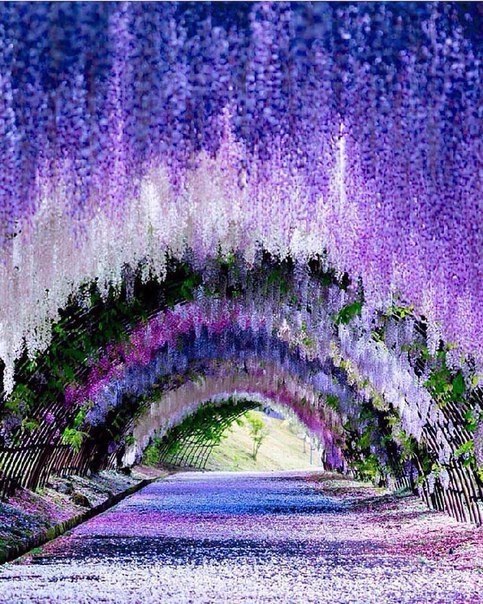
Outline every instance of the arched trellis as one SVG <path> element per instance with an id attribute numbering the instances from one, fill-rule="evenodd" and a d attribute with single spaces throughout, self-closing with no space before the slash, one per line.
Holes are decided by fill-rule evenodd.
<path id="1" fill-rule="evenodd" d="M 205 345 L 200 347 L 201 338 L 195 338 L 192 332 L 190 342 L 185 340 L 183 350 L 191 359 L 181 375 L 175 367 L 169 370 L 171 350 L 163 349 L 153 365 L 144 367 L 140 379 L 144 385 L 143 390 L 136 395 L 129 391 L 119 399 L 119 409 L 105 415 L 99 425 L 90 425 L 89 436 L 76 451 L 72 445 L 63 444 L 63 437 L 55 426 L 67 416 L 69 425 L 75 425 L 79 412 L 78 408 L 68 409 L 58 400 L 42 411 L 43 415 L 59 412 L 53 425 L 45 422 L 33 433 L 23 433 L 19 444 L 12 447 L 3 447 L 0 453 L 0 463 L 2 467 L 5 489 L 21 486 L 32 488 L 44 484 L 51 473 L 83 472 L 113 465 L 119 457 L 119 452 L 109 450 L 109 441 L 122 434 L 131 425 L 133 416 L 137 413 L 145 395 L 156 396 L 158 381 L 162 378 L 161 392 L 175 388 L 181 382 L 188 382 L 199 375 L 219 370 L 221 360 L 226 353 L 224 349 L 225 342 L 206 338 Z M 234 339 L 231 360 L 238 363 L 242 372 L 246 374 L 251 360 L 270 360 L 269 352 L 278 351 L 279 376 L 289 369 L 294 374 L 303 372 L 305 361 L 291 350 L 286 343 L 269 338 L 265 332 L 249 333 L 240 339 Z M 299 399 L 311 397 L 312 403 L 317 403 L 318 397 L 314 389 L 298 379 Z M 316 378 L 321 372 L 320 364 L 309 362 L 313 374 Z M 265 388 L 275 388 L 274 370 Z M 289 381 L 288 374 L 286 379 L 279 377 L 279 386 L 285 387 Z M 281 395 L 291 396 L 290 389 Z M 266 366 L 262 371 L 267 374 Z M 229 371 L 226 365 L 223 370 Z"/>
<path id="2" fill-rule="evenodd" d="M 334 276 L 316 269 L 310 274 L 289 264 L 284 267 L 270 261 L 251 276 L 241 263 L 227 266 L 214 261 L 208 281 L 185 269 L 180 288 L 175 279 L 164 286 L 150 284 L 136 287 L 146 295 L 136 312 L 145 318 L 132 332 L 126 349 L 109 346 L 98 357 L 97 365 L 84 364 L 77 376 L 77 383 L 64 397 L 50 400 L 46 406 L 39 405 L 33 414 L 40 420 L 38 428 L 30 432 L 21 429 L 19 443 L 2 447 L 0 454 L 4 493 L 17 485 L 34 487 L 45 482 L 51 473 L 94 470 L 120 461 L 120 438 L 150 391 L 162 377 L 161 391 L 175 388 L 180 382 L 189 381 L 223 360 L 242 364 L 248 358 L 275 362 L 299 377 L 305 388 L 316 387 L 339 399 L 339 413 L 350 415 L 352 401 L 377 401 L 378 413 L 384 414 L 384 409 L 395 409 L 398 391 L 377 394 L 378 372 L 383 363 L 389 364 L 395 381 L 406 375 L 406 396 L 425 395 L 426 408 L 403 406 L 401 410 L 415 412 L 421 425 L 420 440 L 435 463 L 442 446 L 441 435 L 450 435 L 456 447 L 472 438 L 463 421 L 465 413 L 480 402 L 465 398 L 456 405 L 451 399 L 440 408 L 433 404 L 427 392 L 414 386 L 411 376 L 421 370 L 421 359 L 417 356 L 412 367 L 394 353 L 394 331 L 404 327 L 404 318 L 396 316 L 384 319 L 394 329 L 384 335 L 384 345 L 365 336 L 358 318 L 353 316 L 354 327 L 345 320 L 355 306 L 354 293 L 345 292 Z M 481 487 L 471 470 L 453 459 L 444 465 L 449 484 L 444 489 L 437 479 L 434 490 L 425 484 L 421 485 L 422 493 L 431 504 L 460 518 L 480 522 Z M 99 332 L 99 317 L 119 314 L 115 303 L 98 300 L 98 307 L 107 311 L 98 313 L 84 309 L 70 317 L 59 339 L 66 348 L 73 324 L 80 324 L 83 331 Z M 166 298 L 173 284 L 178 294 L 189 281 L 188 293 L 197 300 L 148 317 Z M 81 433 L 86 421 L 89 436 L 78 448 L 65 441 L 65 427 Z M 120 314 L 115 320 L 122 332 L 132 316 Z M 161 327 L 168 325 L 169 338 L 154 342 L 152 333 L 163 334 Z M 214 288 L 219 293 L 210 298 L 196 287 Z M 415 461 L 421 476 L 428 472 L 416 454 Z M 234 276 L 241 267 L 245 272 L 243 286 Z M 119 407 L 120 414 L 105 413 L 103 406 Z M 337 391 L 327 391 L 332 376 L 338 382 Z M 275 279 L 286 281 L 283 294 L 274 284 Z M 363 352 L 352 344 L 364 338 L 366 345 Z M 109 371 L 120 362 L 122 378 Z M 424 338 L 424 331 L 416 325 L 417 338 Z M 311 311 L 299 317 L 303 307 Z M 64 431 L 57 429 L 63 421 Z M 96 413 L 102 418 L 94 422 Z M 83 390 L 83 380 L 89 387 Z M 369 358 L 370 366 L 363 367 Z"/>
<path id="3" fill-rule="evenodd" d="M 279 397 L 275 389 L 275 382 L 281 379 L 285 386 L 290 377 L 265 366 L 261 375 L 258 366 L 248 367 L 244 364 L 242 371 L 234 372 L 230 365 L 222 366 L 219 376 L 211 375 L 200 382 L 188 383 L 168 393 L 159 401 L 154 401 L 137 421 L 132 432 L 135 441 L 127 455 L 127 462 L 140 457 L 141 453 L 154 434 L 162 436 L 207 401 L 223 401 L 232 396 L 266 405 L 279 405 L 285 412 L 290 411 L 303 423 L 311 428 L 321 437 L 320 422 L 322 416 L 332 424 L 330 434 L 337 433 L 335 417 L 326 417 L 332 411 L 322 404 L 318 405 L 312 400 L 312 406 L 300 405 L 300 399 L 307 397 L 307 389 L 297 392 L 297 385 L 292 382 L 291 391 L 293 398 L 285 396 Z M 420 494 L 430 507 L 449 512 L 458 519 L 480 524 L 482 520 L 481 489 L 467 467 L 461 466 L 453 462 L 449 467 L 450 483 L 445 489 L 438 483 L 430 490 L 426 484 L 420 490 Z M 413 477 L 404 472 L 402 467 L 393 463 L 392 469 L 396 487 L 414 487 Z M 425 439 L 430 448 L 435 432 L 428 429 Z M 414 464 L 421 474 L 425 472 L 417 455 L 414 459 Z M 349 470 L 350 466 L 339 466 L 339 469 Z M 316 425 L 310 421 L 311 411 Z M 324 444 L 333 446 L 334 442 Z M 315 401 L 317 396 L 313 393 Z"/>
<path id="4" fill-rule="evenodd" d="M 340 450 L 342 443 L 342 428 L 337 412 L 325 405 L 323 395 L 296 378 L 281 366 L 266 362 L 246 361 L 237 365 L 230 363 L 215 363 L 206 377 L 193 381 L 188 381 L 174 389 L 167 392 L 158 400 L 152 402 L 128 429 L 135 442 L 126 451 L 125 460 L 128 464 L 140 459 L 144 450 L 154 435 L 162 437 L 205 404 L 209 402 L 222 404 L 228 399 L 235 401 L 247 401 L 266 406 L 276 406 L 293 415 L 310 430 L 319 437 L 326 447 L 331 449 L 332 468 L 347 469 Z"/>

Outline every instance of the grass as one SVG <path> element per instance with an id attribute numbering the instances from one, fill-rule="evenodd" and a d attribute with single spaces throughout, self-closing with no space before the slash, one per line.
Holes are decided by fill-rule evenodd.
<path id="1" fill-rule="evenodd" d="M 269 431 L 268 435 L 263 441 L 255 461 L 251 455 L 252 447 L 252 441 L 246 421 L 241 425 L 233 424 L 230 431 L 220 444 L 213 451 L 206 466 L 206 470 L 239 471 L 269 471 L 320 468 L 320 456 L 317 450 L 312 451 L 313 463 L 310 462 L 310 445 L 308 437 L 304 445 L 303 433 L 299 425 L 291 421 L 270 417 L 259 411 L 251 411 L 250 413 L 259 416 L 265 423 Z"/>

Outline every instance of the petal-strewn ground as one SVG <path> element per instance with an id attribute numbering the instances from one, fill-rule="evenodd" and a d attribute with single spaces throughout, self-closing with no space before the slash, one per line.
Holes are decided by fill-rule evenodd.
<path id="1" fill-rule="evenodd" d="M 12 603 L 61 602 L 140 602 L 207 603 L 218 602 L 383 603 L 483 603 L 483 530 L 460 524 L 442 514 L 428 511 L 417 498 L 387 496 L 368 487 L 334 475 L 300 472 L 272 474 L 182 473 L 151 485 L 111 509 L 14 564 L 5 565 L 0 572 L 0 601 Z"/>

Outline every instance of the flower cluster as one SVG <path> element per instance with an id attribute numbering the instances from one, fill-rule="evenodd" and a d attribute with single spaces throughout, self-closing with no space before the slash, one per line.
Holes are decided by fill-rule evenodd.
<path id="1" fill-rule="evenodd" d="M 166 3 L 36 4 L 0 7 L 0 154 L 2 158 L 0 198 L 0 358 L 5 362 L 5 389 L 13 389 L 15 363 L 25 343 L 31 355 L 49 345 L 51 323 L 82 283 L 96 280 L 102 290 L 119 284 L 126 264 L 164 278 L 166 252 L 181 258 L 189 247 L 200 267 L 209 253 L 235 251 L 252 263 L 259 249 L 305 261 L 325 250 L 332 266 L 363 280 L 367 313 L 389 307 L 395 293 L 427 318 L 430 339 L 437 344 L 441 335 L 481 361 L 483 352 L 480 259 L 478 163 L 479 104 L 478 61 L 474 39 L 481 22 L 477 8 L 446 3 L 401 4 L 259 3 L 207 10 L 201 5 Z"/>

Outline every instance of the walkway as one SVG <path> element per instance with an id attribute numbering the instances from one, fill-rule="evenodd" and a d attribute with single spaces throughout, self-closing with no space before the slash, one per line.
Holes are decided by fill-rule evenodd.
<path id="1" fill-rule="evenodd" d="M 289 603 L 438 603 L 465 604 L 483 602 L 483 531 L 459 524 L 440 514 L 427 511 L 416 498 L 383 497 L 371 488 L 329 475 L 291 472 L 274 474 L 180 474 L 153 484 L 111 509 L 21 560 L 0 569 L 0 602 L 17 603 L 86 602 L 147 603 Z"/>

